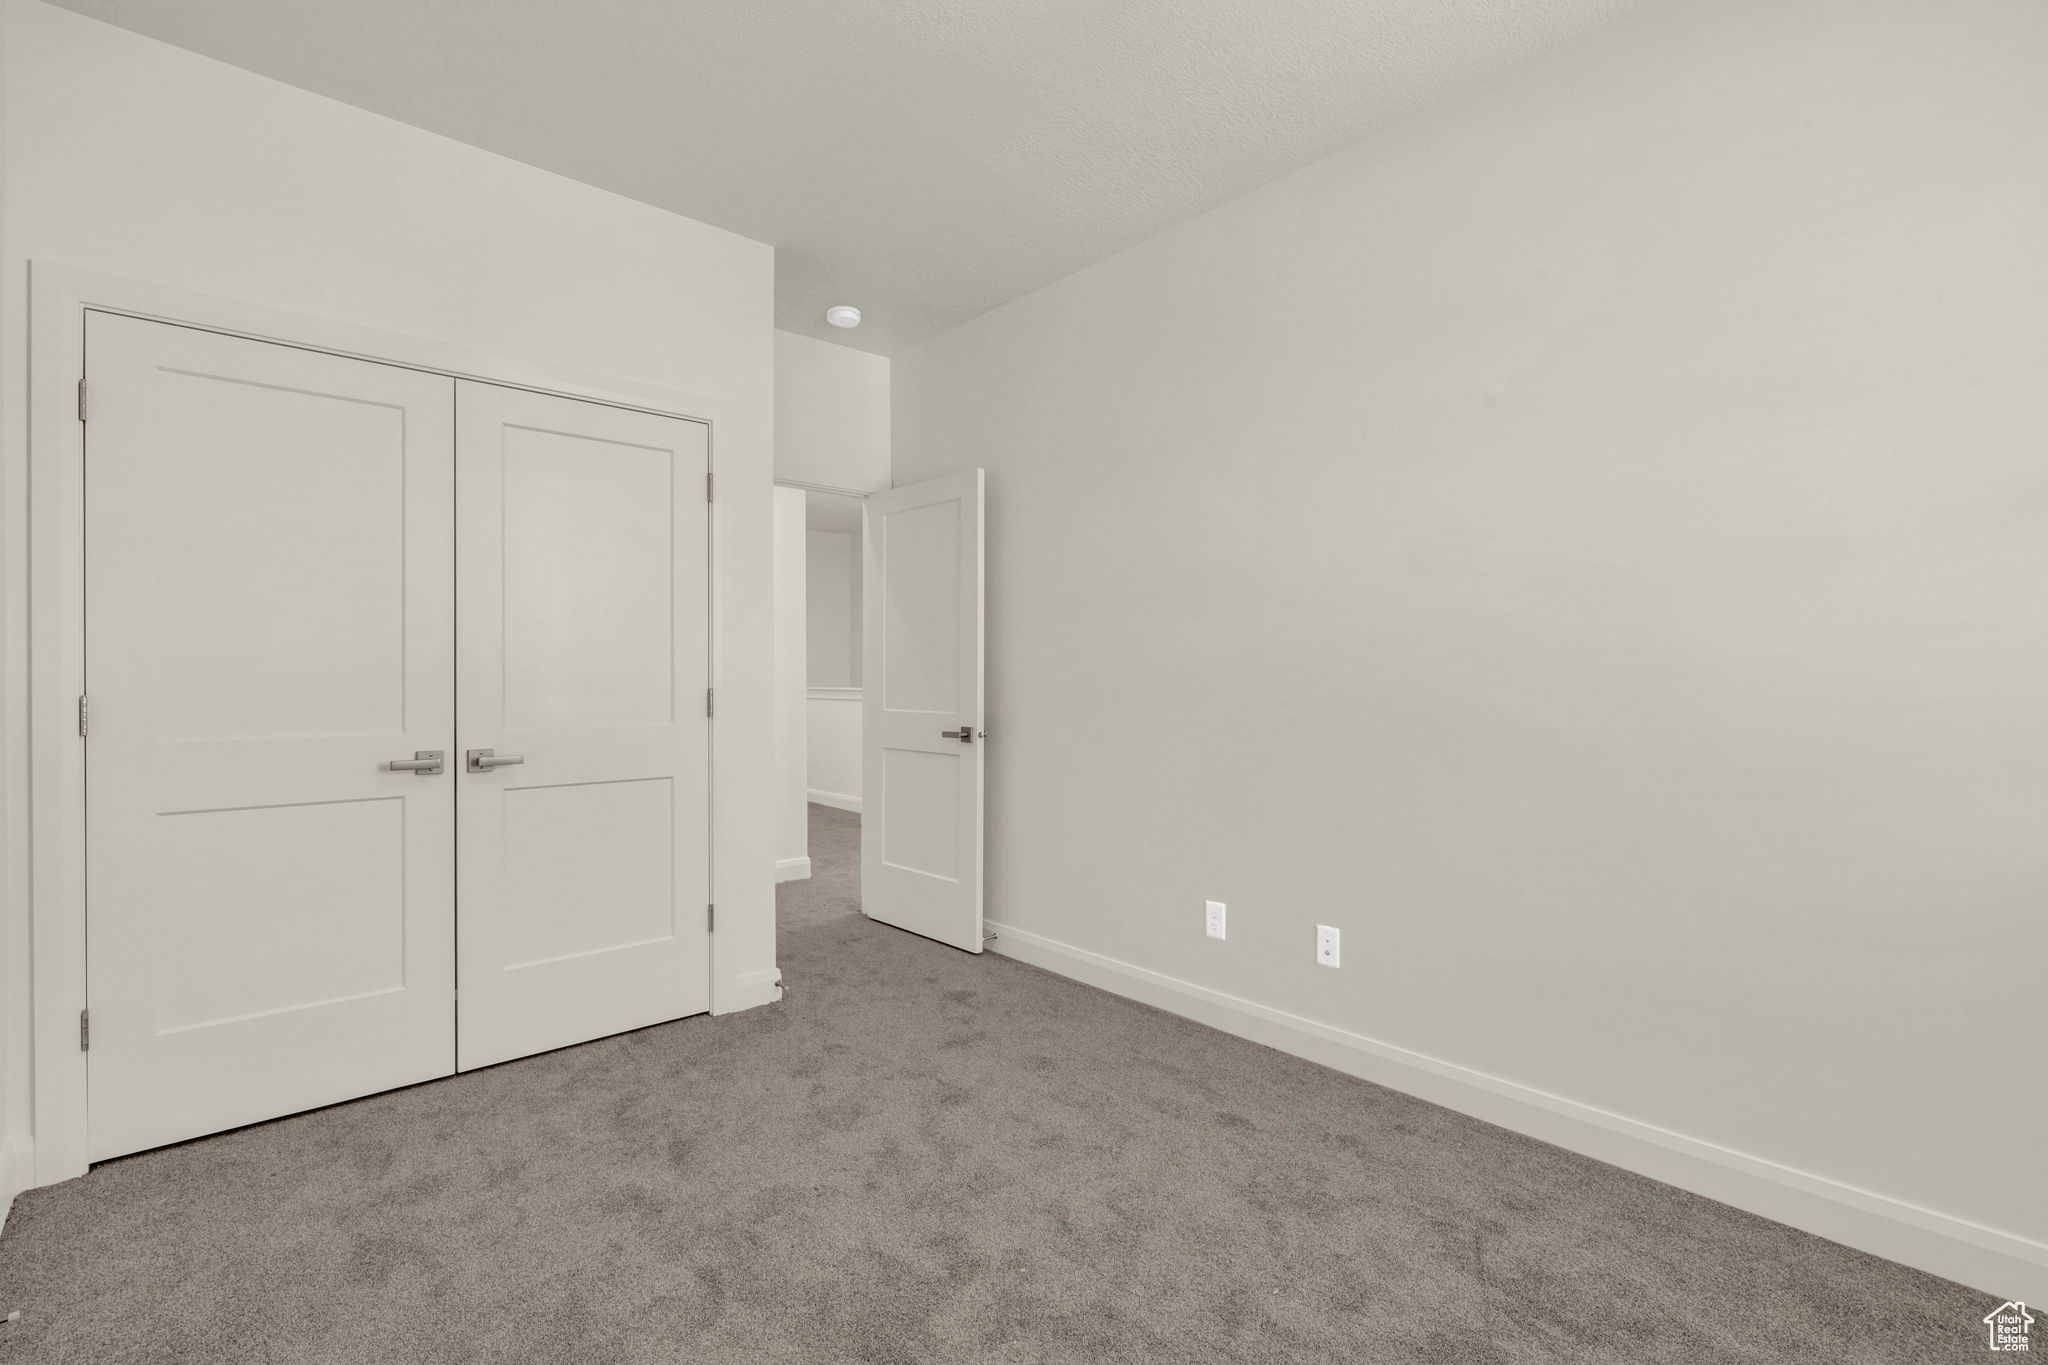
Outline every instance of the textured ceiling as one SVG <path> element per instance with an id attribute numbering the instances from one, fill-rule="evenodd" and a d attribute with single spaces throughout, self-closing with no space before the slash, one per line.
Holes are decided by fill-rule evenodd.
<path id="1" fill-rule="evenodd" d="M 777 326 L 888 355 L 1325 155 L 1634 4 L 1632 0 L 704 0 L 57 0 L 68 8 L 777 246 Z M 868 320 L 852 334 L 825 326 L 821 312 L 835 301 L 861 305 Z"/>

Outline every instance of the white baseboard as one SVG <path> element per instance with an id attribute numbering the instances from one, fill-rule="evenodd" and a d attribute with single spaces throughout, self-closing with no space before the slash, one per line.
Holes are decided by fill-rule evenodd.
<path id="1" fill-rule="evenodd" d="M 862 809 L 861 797 L 820 791 L 813 789 L 807 791 L 807 798 L 810 802 L 858 814 Z"/>
<path id="2" fill-rule="evenodd" d="M 31 1136 L 18 1134 L 0 1141 L 0 1226 L 3 1226 L 15 1196 L 35 1183 L 34 1145 Z"/>
<path id="3" fill-rule="evenodd" d="M 782 997 L 780 967 L 771 967 L 741 974 L 736 978 L 732 989 L 715 1002 L 711 1014 L 724 1015 L 780 1001 Z"/>
<path id="4" fill-rule="evenodd" d="M 775 881 L 779 883 L 792 880 L 807 879 L 812 875 L 811 859 L 807 857 L 778 860 L 775 865 Z"/>
<path id="5" fill-rule="evenodd" d="M 2048 1245 L 1953 1217 L 1661 1128 L 999 923 L 989 922 L 994 951 L 1100 988 L 1821 1236 L 1977 1288 L 1992 1296 L 2048 1304 Z"/>

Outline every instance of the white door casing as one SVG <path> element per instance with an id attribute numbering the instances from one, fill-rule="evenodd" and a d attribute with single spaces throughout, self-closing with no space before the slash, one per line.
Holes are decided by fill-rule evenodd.
<path id="1" fill-rule="evenodd" d="M 437 776 L 390 770 L 389 761 L 452 746 L 452 381 L 439 375 L 97 312 L 87 319 L 87 368 L 94 407 L 86 445 L 86 679 L 92 702 L 87 774 L 90 1156 L 96 1160 L 445 1074 L 453 1070 L 453 765 Z"/>
<path id="2" fill-rule="evenodd" d="M 458 773 L 460 922 L 458 1066 L 467 1069 L 707 1010 L 709 1006 L 708 431 L 701 423 L 466 381 L 457 384 Z M 459 762 L 470 749 L 524 760 L 477 773 Z"/>
<path id="3" fill-rule="evenodd" d="M 984 588 L 984 473 L 977 469 L 870 495 L 865 503 L 862 896 L 866 915 L 975 953 L 983 948 Z"/>

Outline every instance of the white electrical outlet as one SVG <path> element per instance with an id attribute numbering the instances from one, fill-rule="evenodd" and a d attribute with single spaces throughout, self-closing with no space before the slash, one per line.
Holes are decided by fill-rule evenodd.
<path id="1" fill-rule="evenodd" d="M 1206 902 L 1206 928 L 1207 936 L 1214 939 L 1222 940 L 1226 938 L 1226 903 L 1211 900 Z"/>
<path id="2" fill-rule="evenodd" d="M 1340 931 L 1337 927 L 1318 925 L 1317 932 L 1316 961 L 1320 965 L 1335 968 L 1340 966 Z"/>

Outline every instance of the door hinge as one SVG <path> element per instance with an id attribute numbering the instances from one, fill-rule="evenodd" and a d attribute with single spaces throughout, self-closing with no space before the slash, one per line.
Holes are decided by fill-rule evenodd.
<path id="1" fill-rule="evenodd" d="M 713 480 L 714 476 L 711 472 L 707 472 L 706 477 L 706 499 L 708 503 L 714 500 L 714 487 Z"/>
<path id="2" fill-rule="evenodd" d="M 87 387 L 87 381 L 82 377 L 77 383 L 77 410 L 78 420 L 82 423 L 88 420 Z"/>
<path id="3" fill-rule="evenodd" d="M 715 931 L 715 904 L 707 904 L 707 932 L 711 932 Z"/>
<path id="4" fill-rule="evenodd" d="M 715 714 L 715 690 L 707 687 L 706 698 L 706 714 L 708 718 Z"/>
<path id="5" fill-rule="evenodd" d="M 89 1009 L 82 1009 L 80 1017 L 80 1047 L 82 1052 L 90 1051 L 90 1043 Z"/>
<path id="6" fill-rule="evenodd" d="M 87 737 L 89 732 L 89 698 L 85 695 L 80 695 L 78 699 L 78 733 L 81 738 Z"/>

